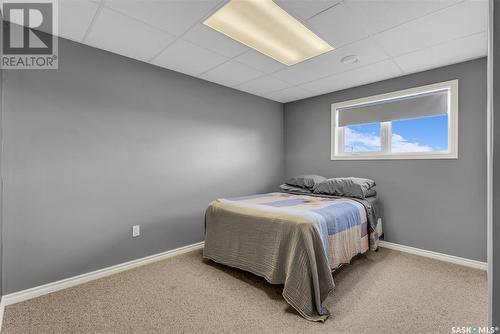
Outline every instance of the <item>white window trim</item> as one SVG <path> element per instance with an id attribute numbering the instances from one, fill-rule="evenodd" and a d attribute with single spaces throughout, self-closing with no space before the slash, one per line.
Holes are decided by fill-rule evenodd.
<path id="1" fill-rule="evenodd" d="M 372 96 L 331 104 L 331 160 L 376 160 L 421 159 L 458 159 L 458 80 L 452 80 L 450 81 L 442 82 L 408 89 Z M 450 93 L 448 97 L 448 151 L 444 152 L 416 152 L 390 153 L 391 138 L 387 138 L 387 133 L 392 132 L 384 130 L 391 126 L 391 122 L 381 122 L 381 135 L 382 147 L 386 149 L 381 152 L 343 153 L 344 127 L 338 127 L 338 109 L 369 103 L 378 102 L 391 99 L 419 94 L 427 92 L 437 91 L 444 89 L 449 89 Z"/>

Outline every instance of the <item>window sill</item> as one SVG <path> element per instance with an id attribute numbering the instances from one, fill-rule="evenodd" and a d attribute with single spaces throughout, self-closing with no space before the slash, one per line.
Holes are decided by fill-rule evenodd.
<path id="1" fill-rule="evenodd" d="M 353 155 L 331 156 L 331 160 L 386 160 L 423 160 L 446 159 L 458 159 L 458 154 L 454 153 L 450 153 L 418 154 L 411 153 L 409 154 L 379 154 L 373 155 L 365 154 Z"/>

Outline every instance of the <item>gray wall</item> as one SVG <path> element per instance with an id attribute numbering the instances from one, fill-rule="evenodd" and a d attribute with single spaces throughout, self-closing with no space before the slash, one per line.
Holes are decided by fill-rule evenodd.
<path id="1" fill-rule="evenodd" d="M 283 176 L 283 108 L 282 104 L 64 40 L 60 40 L 60 68 L 56 71 L 6 71 L 4 91 L 4 154 L 3 165 L 5 182 L 4 219 L 4 293 L 9 293 L 204 240 L 204 211 L 210 201 L 219 197 L 255 193 L 274 189 Z M 131 238 L 131 227 L 140 223 L 142 236 Z"/>
<path id="2" fill-rule="evenodd" d="M 486 59 L 480 59 L 459 64 L 375 83 L 286 104 L 285 109 L 285 168 L 287 176 L 305 173 L 317 173 L 326 177 L 355 176 L 373 178 L 377 183 L 377 190 L 383 203 L 385 239 L 390 242 L 482 261 L 486 260 Z M 459 160 L 330 161 L 330 112 L 332 103 L 459 78 Z"/>

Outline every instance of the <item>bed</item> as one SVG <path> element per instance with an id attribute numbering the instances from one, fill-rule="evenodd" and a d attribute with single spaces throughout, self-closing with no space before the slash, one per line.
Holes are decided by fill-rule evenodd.
<path id="1" fill-rule="evenodd" d="M 330 314 L 325 305 L 326 300 L 335 287 L 331 272 L 342 264 L 347 263 L 355 256 L 378 248 L 378 237 L 381 232 L 378 223 L 378 201 L 376 197 L 364 199 L 273 192 L 269 193 L 223 199 L 219 199 L 211 203 L 206 212 L 206 232 L 203 256 L 212 261 L 244 270 L 265 278 L 270 284 L 283 284 L 283 298 L 306 319 L 314 321 L 325 321 Z"/>

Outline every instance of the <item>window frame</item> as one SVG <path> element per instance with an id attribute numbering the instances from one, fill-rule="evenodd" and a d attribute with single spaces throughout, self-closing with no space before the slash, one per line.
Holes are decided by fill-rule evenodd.
<path id="1" fill-rule="evenodd" d="M 412 159 L 458 159 L 458 80 L 451 80 L 443 82 L 382 94 L 336 103 L 331 104 L 331 160 L 389 160 Z M 430 92 L 442 90 L 446 88 L 449 92 L 448 97 L 448 150 L 437 152 L 391 152 L 392 136 L 392 121 L 384 122 L 380 122 L 381 152 L 365 152 L 347 153 L 343 151 L 344 147 L 344 127 L 338 127 L 338 109 L 399 98 L 412 96 Z"/>

